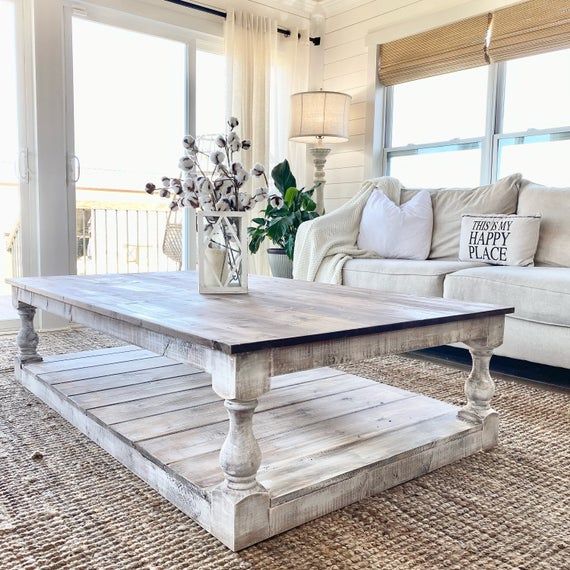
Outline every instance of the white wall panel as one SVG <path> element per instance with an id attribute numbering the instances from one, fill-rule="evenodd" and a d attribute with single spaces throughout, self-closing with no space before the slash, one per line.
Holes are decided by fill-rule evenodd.
<path id="1" fill-rule="evenodd" d="M 370 41 L 371 36 L 378 43 L 383 35 L 394 35 L 393 30 L 397 29 L 398 38 L 423 31 L 426 21 L 432 28 L 448 23 L 451 18 L 457 20 L 466 17 L 522 0 L 370 0 L 366 2 L 346 2 L 327 18 L 325 23 L 323 88 L 349 93 L 353 97 L 349 129 L 351 137 L 349 142 L 333 146 L 327 164 L 327 187 L 325 191 L 327 211 L 337 206 L 359 189 L 361 180 L 375 175 L 379 166 L 372 150 L 378 147 L 379 133 L 374 133 L 374 124 L 379 125 L 374 116 L 374 101 L 376 96 L 375 43 Z M 362 171 L 362 179 L 358 181 L 351 180 Z"/>

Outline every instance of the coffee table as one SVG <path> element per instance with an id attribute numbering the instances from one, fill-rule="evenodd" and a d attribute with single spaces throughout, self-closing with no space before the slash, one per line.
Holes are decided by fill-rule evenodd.
<path id="1" fill-rule="evenodd" d="M 510 308 L 279 279 L 252 278 L 249 295 L 198 295 L 197 275 L 193 272 L 78 277 L 74 276 L 12 279 L 13 299 L 21 318 L 15 374 L 22 384 L 231 549 L 238 550 L 496 444 L 498 419 L 489 404 L 495 388 L 488 369 L 493 349 L 502 343 L 504 319 Z M 474 366 L 465 386 L 467 404 L 462 408 L 329 368 L 343 363 L 457 342 L 469 344 Z M 40 358 L 33 322 L 36 307 L 131 343 L 122 347 Z"/>

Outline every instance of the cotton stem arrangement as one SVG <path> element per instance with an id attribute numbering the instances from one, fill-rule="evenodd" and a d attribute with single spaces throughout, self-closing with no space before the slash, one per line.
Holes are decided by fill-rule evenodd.
<path id="1" fill-rule="evenodd" d="M 180 174 L 177 178 L 163 177 L 160 187 L 152 183 L 147 183 L 145 189 L 148 194 L 158 193 L 161 197 L 170 199 L 170 209 L 174 211 L 186 207 L 191 207 L 205 212 L 248 211 L 257 203 L 263 202 L 268 197 L 268 181 L 264 166 L 258 163 L 248 172 L 236 157 L 239 152 L 251 150 L 251 142 L 246 139 L 241 139 L 235 130 L 239 124 L 238 118 L 232 117 L 227 121 L 226 133 L 217 135 L 214 141 L 218 149 L 208 154 L 200 150 L 196 139 L 190 135 L 185 136 L 183 140 L 184 153 L 178 163 Z M 207 156 L 213 170 L 208 174 L 200 167 L 199 156 Z M 250 179 L 258 183 L 249 193 L 244 187 Z"/>

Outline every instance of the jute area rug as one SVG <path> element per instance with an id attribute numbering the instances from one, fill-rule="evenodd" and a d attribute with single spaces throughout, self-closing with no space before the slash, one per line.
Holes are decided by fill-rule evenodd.
<path id="1" fill-rule="evenodd" d="M 16 383 L 10 369 L 14 350 L 14 337 L 0 337 L 0 471 L 0 568 L 5 569 L 292 569 L 555 569 L 569 568 L 568 486 L 570 435 L 568 395 L 506 380 L 498 380 L 494 404 L 502 419 L 499 448 L 477 455 L 319 519 L 236 554 L 231 552 Z M 404 357 L 390 357 L 345 367 L 351 372 L 458 404 L 462 403 L 465 373 L 448 367 Z M 42 334 L 41 351 L 45 354 L 112 346 L 116 341 L 86 330 Z"/>

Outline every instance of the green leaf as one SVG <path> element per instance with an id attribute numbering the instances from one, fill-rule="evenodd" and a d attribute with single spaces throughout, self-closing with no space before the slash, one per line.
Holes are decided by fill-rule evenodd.
<path id="1" fill-rule="evenodd" d="M 293 260 L 294 254 L 295 235 L 289 235 L 284 245 L 284 248 L 285 252 L 289 258 L 289 259 Z"/>
<path id="2" fill-rule="evenodd" d="M 299 195 L 299 191 L 297 188 L 293 187 L 289 187 L 286 191 L 284 195 L 284 201 L 286 205 L 290 207 L 294 202 L 296 197 Z"/>
<path id="3" fill-rule="evenodd" d="M 276 188 L 284 195 L 286 190 L 291 187 L 296 187 L 297 185 L 296 180 L 291 171 L 289 163 L 286 158 L 284 161 L 278 164 L 272 169 L 271 174 L 275 184 Z"/>

